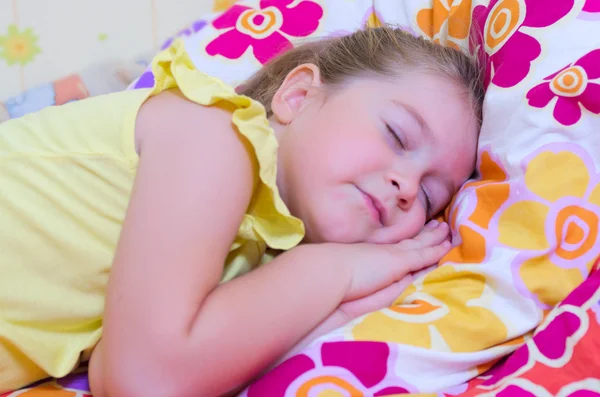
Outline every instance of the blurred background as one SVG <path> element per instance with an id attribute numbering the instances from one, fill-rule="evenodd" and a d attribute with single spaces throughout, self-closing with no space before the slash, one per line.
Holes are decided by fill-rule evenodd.
<path id="1" fill-rule="evenodd" d="M 85 71 L 105 72 L 110 69 L 106 65 L 129 62 L 121 65 L 120 72 L 124 81 L 132 77 L 125 74 L 138 74 L 133 62 L 144 63 L 163 43 L 166 39 L 207 13 L 228 8 L 236 0 L 37 0 L 0 0 L 0 102 L 22 92 L 75 73 L 85 76 Z"/>

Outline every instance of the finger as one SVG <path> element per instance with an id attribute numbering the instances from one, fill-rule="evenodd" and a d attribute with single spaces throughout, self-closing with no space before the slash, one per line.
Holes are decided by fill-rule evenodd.
<path id="1" fill-rule="evenodd" d="M 360 299 L 343 303 L 340 308 L 349 318 L 353 319 L 369 313 L 389 307 L 399 298 L 407 287 L 413 282 L 413 275 L 407 275 L 400 280 L 370 295 Z"/>
<path id="2" fill-rule="evenodd" d="M 408 239 L 400 242 L 396 244 L 396 248 L 401 251 L 405 251 L 417 249 L 422 247 L 423 245 L 421 241 L 414 239 Z"/>
<path id="3" fill-rule="evenodd" d="M 451 244 L 447 241 L 443 241 L 441 244 L 425 247 L 419 249 L 403 252 L 403 263 L 405 267 L 404 271 L 407 273 L 411 273 L 431 265 L 438 263 L 443 256 L 446 255 L 451 248 Z"/>
<path id="4" fill-rule="evenodd" d="M 444 241 L 448 237 L 449 233 L 449 228 L 448 224 L 444 223 L 439 223 L 436 227 L 430 230 L 424 231 L 413 239 L 403 241 L 398 248 L 404 250 L 415 249 L 424 247 L 437 245 Z"/>
<path id="5" fill-rule="evenodd" d="M 440 223 L 436 220 L 434 219 L 427 223 L 421 232 L 428 230 L 432 230 L 436 228 L 439 224 Z"/>
<path id="6" fill-rule="evenodd" d="M 406 289 L 412 283 L 413 279 L 412 275 L 407 275 L 400 280 L 379 291 L 371 296 L 372 300 L 369 304 L 371 304 L 370 311 L 378 310 L 389 307 L 399 298 Z"/>
<path id="7" fill-rule="evenodd" d="M 390 287 L 396 290 L 396 292 L 400 291 L 399 292 L 393 300 L 389 302 L 390 303 L 386 306 L 391 306 L 396 300 L 404 291 L 407 288 L 411 285 L 414 280 L 414 276 L 412 274 L 408 274 L 400 280 L 392 284 Z"/>
<path id="8" fill-rule="evenodd" d="M 434 230 L 440 225 L 440 222 L 436 220 L 432 220 L 425 224 L 425 225 L 417 235 L 417 236 L 414 237 L 417 238 L 421 235 L 425 234 Z"/>

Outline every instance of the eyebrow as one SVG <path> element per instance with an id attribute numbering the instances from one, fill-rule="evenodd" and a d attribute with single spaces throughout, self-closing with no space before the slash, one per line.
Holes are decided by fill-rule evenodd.
<path id="1" fill-rule="evenodd" d="M 424 134 L 428 137 L 431 137 L 431 130 L 429 126 L 425 120 L 418 111 L 409 105 L 403 103 L 392 98 L 392 103 L 396 106 L 403 109 L 407 112 L 416 120 Z"/>

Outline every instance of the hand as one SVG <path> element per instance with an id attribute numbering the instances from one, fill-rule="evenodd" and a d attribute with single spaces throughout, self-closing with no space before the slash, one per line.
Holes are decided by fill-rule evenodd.
<path id="1" fill-rule="evenodd" d="M 351 283 L 345 294 L 343 302 L 355 301 L 362 298 L 369 297 L 368 307 L 378 306 L 377 302 L 389 302 L 389 296 L 401 289 L 407 281 L 394 285 L 408 275 L 412 273 L 435 264 L 450 250 L 451 245 L 448 239 L 449 235 L 449 228 L 447 224 L 431 221 L 415 238 L 406 240 L 396 244 L 384 245 L 362 244 L 350 246 L 351 251 L 346 264 L 351 272 Z"/>
<path id="2" fill-rule="evenodd" d="M 395 282 L 372 294 L 355 300 L 345 302 L 340 305 L 337 310 L 344 320 L 344 323 L 347 323 L 366 314 L 390 307 L 404 291 L 414 280 L 413 274 L 408 274 L 400 280 Z M 340 326 L 345 324 L 338 324 Z"/>
<path id="3" fill-rule="evenodd" d="M 446 231 L 446 236 L 445 240 L 450 241 L 450 232 L 448 224 L 444 222 L 440 222 L 436 220 L 432 220 L 426 224 L 419 234 L 413 238 L 409 239 L 405 239 L 397 244 L 398 248 L 405 250 L 416 249 L 433 244 L 436 238 L 436 234 L 438 230 L 443 233 L 443 229 L 447 230 Z"/>
<path id="4" fill-rule="evenodd" d="M 356 300 L 345 302 L 339 306 L 338 311 L 349 321 L 366 314 L 391 306 L 412 282 L 414 278 L 412 272 L 397 281 L 372 294 Z M 427 224 L 421 232 L 417 236 L 412 239 L 403 240 L 395 246 L 401 250 L 413 250 L 428 246 L 436 245 L 436 240 L 441 237 L 437 234 L 443 234 L 443 228 L 448 229 L 446 224 L 441 224 L 437 221 L 433 220 Z M 445 240 L 449 239 L 448 233 Z"/>
<path id="5" fill-rule="evenodd" d="M 357 247 L 352 245 L 338 247 L 342 251 L 348 247 L 359 249 L 350 253 L 356 254 L 352 259 L 352 266 L 366 265 L 366 271 L 373 270 L 376 263 L 376 270 L 386 270 L 400 279 L 384 279 L 379 290 L 374 284 L 365 287 L 364 280 L 360 287 L 364 290 L 373 289 L 373 292 L 353 300 L 348 299 L 344 302 L 282 358 L 279 363 L 301 351 L 316 339 L 346 324 L 356 318 L 369 313 L 391 306 L 396 300 L 413 281 L 413 272 L 427 267 L 435 263 L 439 259 L 429 259 L 444 256 L 450 246 L 448 239 L 449 228 L 446 223 L 440 224 L 436 221 L 432 221 L 415 237 L 391 246 L 377 246 L 361 245 Z M 394 256 L 389 263 L 380 263 L 383 251 L 386 260 L 390 261 L 389 254 Z M 405 262 L 407 255 L 411 257 L 413 261 L 409 263 Z M 356 273 L 353 277 L 361 277 L 361 270 Z M 362 256 L 366 254 L 375 256 L 370 258 Z M 356 291 L 349 291 L 349 295 L 356 294 Z"/>

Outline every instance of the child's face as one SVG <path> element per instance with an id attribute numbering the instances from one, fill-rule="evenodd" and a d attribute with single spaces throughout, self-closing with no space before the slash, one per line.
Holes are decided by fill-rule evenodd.
<path id="1" fill-rule="evenodd" d="M 460 187 L 472 174 L 476 159 L 478 127 L 473 108 L 456 83 L 429 74 L 414 73 L 401 79 L 388 80 L 369 78 L 358 79 L 336 92 L 327 94 L 306 92 L 306 100 L 285 126 L 279 126 L 279 184 L 282 196 L 293 214 L 305 222 L 308 242 L 329 242 L 352 243 L 358 242 L 391 243 L 413 237 L 420 231 L 427 220 L 445 208 Z"/>

